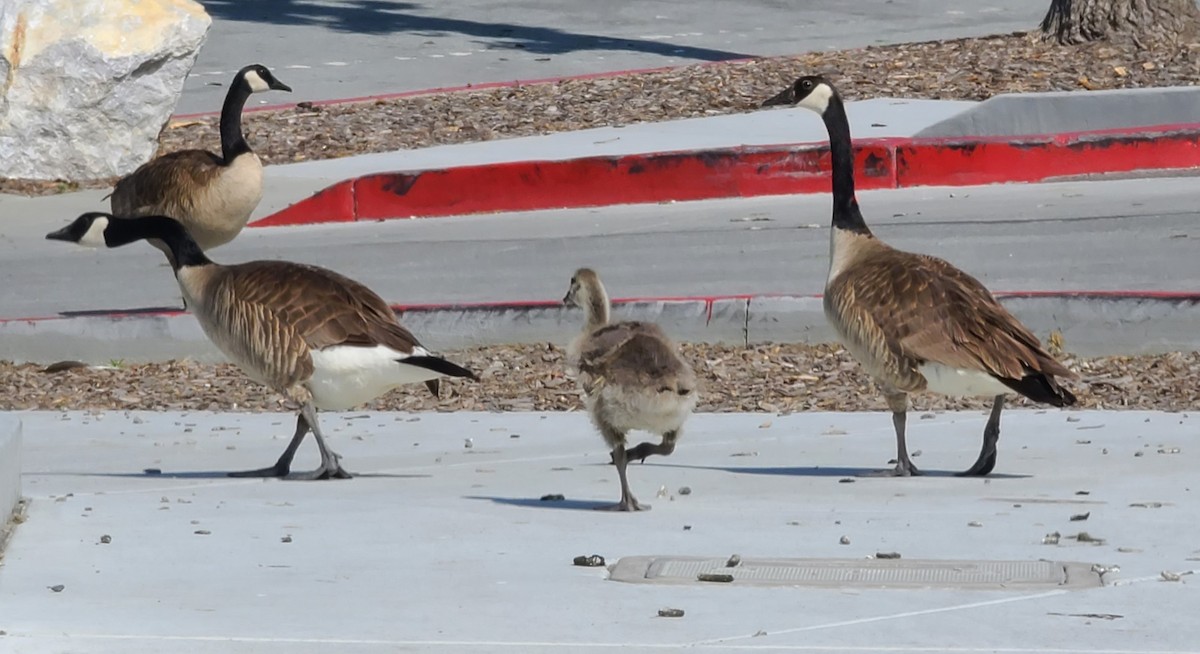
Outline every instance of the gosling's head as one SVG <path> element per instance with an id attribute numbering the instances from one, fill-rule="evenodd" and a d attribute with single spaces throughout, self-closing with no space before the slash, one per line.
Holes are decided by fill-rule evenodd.
<path id="1" fill-rule="evenodd" d="M 252 64 L 243 68 L 236 74 L 234 83 L 244 85 L 252 93 L 264 92 L 269 90 L 292 91 L 291 87 L 281 82 L 264 66 L 260 64 Z"/>
<path id="2" fill-rule="evenodd" d="M 804 107 L 820 114 L 824 114 L 830 103 L 831 99 L 838 94 L 830 82 L 821 76 L 805 76 L 800 78 L 783 91 L 762 103 L 763 107 L 786 105 L 794 105 Z"/>
<path id="3" fill-rule="evenodd" d="M 587 309 L 593 298 L 594 289 L 599 288 L 599 277 L 594 271 L 588 268 L 580 268 L 574 274 L 571 279 L 569 288 L 562 301 L 564 305 Z"/>

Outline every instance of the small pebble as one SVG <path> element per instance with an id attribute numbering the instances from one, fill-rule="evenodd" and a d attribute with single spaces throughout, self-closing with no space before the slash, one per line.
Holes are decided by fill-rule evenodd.
<path id="1" fill-rule="evenodd" d="M 683 525 L 683 530 L 685 531 L 689 531 L 692 529 L 692 525 Z"/>
<path id="2" fill-rule="evenodd" d="M 977 521 L 970 521 L 968 524 L 969 527 L 981 527 L 983 526 L 981 522 Z"/>
<path id="3" fill-rule="evenodd" d="M 510 435 L 511 440 L 512 439 L 518 439 L 522 436 L 520 434 L 514 433 Z"/>
<path id="4" fill-rule="evenodd" d="M 286 535 L 282 537 L 281 538 L 281 542 L 284 543 L 292 543 L 293 539 L 291 535 Z"/>
<path id="5" fill-rule="evenodd" d="M 1081 418 L 1077 416 L 1067 416 L 1066 421 L 1070 423 L 1080 422 Z"/>
<path id="6" fill-rule="evenodd" d="M 56 593 L 62 592 L 65 588 L 65 586 L 61 584 L 57 584 L 49 587 L 49 589 Z"/>
<path id="7" fill-rule="evenodd" d="M 676 618 L 683 617 L 685 613 L 683 609 L 669 608 L 658 609 L 658 616 L 661 617 Z"/>
<path id="8" fill-rule="evenodd" d="M 146 468 L 143 472 L 148 475 L 158 475 L 162 474 L 162 470 L 158 468 Z"/>
<path id="9" fill-rule="evenodd" d="M 547 494 L 540 497 L 540 501 L 546 502 L 551 501 L 564 501 L 566 497 L 562 494 Z"/>
<path id="10" fill-rule="evenodd" d="M 574 557 L 573 562 L 574 566 L 589 567 L 600 567 L 605 565 L 605 558 L 597 554 L 592 555 L 582 555 Z"/>
<path id="11" fill-rule="evenodd" d="M 852 542 L 850 540 L 846 535 L 845 537 L 844 535 L 840 537 L 839 543 L 842 545 L 848 545 Z"/>
<path id="12" fill-rule="evenodd" d="M 471 438 L 467 438 L 464 442 L 464 448 L 469 449 L 473 448 L 473 439 Z"/>
<path id="13" fill-rule="evenodd" d="M 910 457 L 915 458 L 915 457 L 919 457 L 922 455 L 923 451 L 919 449 L 910 453 Z"/>
<path id="14" fill-rule="evenodd" d="M 1058 531 L 1051 533 L 1044 536 L 1042 543 L 1046 545 L 1056 545 L 1060 543 L 1061 535 Z"/>
<path id="15" fill-rule="evenodd" d="M 837 483 L 844 483 L 842 484 L 851 483 L 855 483 L 856 481 L 855 479 L 851 478 L 840 478 Z"/>
<path id="16" fill-rule="evenodd" d="M 196 535 L 210 535 L 212 531 L 201 529 L 199 530 L 195 530 L 194 533 Z"/>
<path id="17" fill-rule="evenodd" d="M 734 581 L 734 577 L 730 574 L 714 573 L 701 573 L 697 575 L 697 580 L 704 582 L 728 583 Z"/>
<path id="18" fill-rule="evenodd" d="M 1133 456 L 1136 457 L 1142 457 L 1144 456 L 1144 452 L 1140 450 L 1135 452 Z"/>
<path id="19" fill-rule="evenodd" d="M 1078 514 L 1070 516 L 1069 521 L 1086 521 L 1090 516 L 1090 512 L 1086 512 L 1088 513 Z"/>
<path id="20" fill-rule="evenodd" d="M 683 486 L 678 489 L 678 495 L 689 495 L 692 493 L 692 489 L 688 486 Z"/>
<path id="21" fill-rule="evenodd" d="M 1182 574 L 1170 571 L 1162 571 L 1160 574 L 1163 581 L 1174 582 L 1179 582 L 1182 578 Z"/>
<path id="22" fill-rule="evenodd" d="M 741 558 L 739 554 L 734 554 L 729 557 L 726 563 L 726 567 L 737 567 L 741 562 Z"/>
<path id="23" fill-rule="evenodd" d="M 656 493 L 656 497 L 660 498 L 664 498 L 668 496 L 669 492 L 666 486 L 662 484 Z"/>
<path id="24" fill-rule="evenodd" d="M 900 553 L 896 552 L 877 552 L 875 556 L 878 559 L 900 559 L 901 557 Z"/>
<path id="25" fill-rule="evenodd" d="M 100 544 L 110 544 L 112 540 L 111 535 L 105 534 L 100 537 Z"/>

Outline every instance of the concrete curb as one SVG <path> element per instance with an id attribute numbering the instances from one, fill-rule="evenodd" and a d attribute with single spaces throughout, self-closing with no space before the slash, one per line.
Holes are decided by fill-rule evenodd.
<path id="1" fill-rule="evenodd" d="M 0 414 L 0 555 L 8 535 L 6 532 L 9 519 L 21 496 L 21 443 L 22 421 L 13 414 L 4 415 Z"/>
<path id="2" fill-rule="evenodd" d="M 554 161 L 526 161 L 366 175 L 336 183 L 291 206 L 251 223 L 257 227 L 455 215 L 788 194 L 829 192 L 829 161 L 827 145 L 807 143 L 582 158 Z M 1010 137 L 894 138 L 857 140 L 855 158 L 858 187 L 865 190 L 925 186 L 951 186 L 1044 181 L 1090 174 L 1200 168 L 1200 123 Z"/>
<path id="3" fill-rule="evenodd" d="M 1042 337 L 1055 328 L 1061 331 L 1068 350 L 1079 355 L 1149 354 L 1200 349 L 1200 293 L 1108 292 L 997 293 L 1004 305 Z M 56 318 L 0 320 L 0 340 L 6 347 L 0 358 L 41 363 L 73 359 L 99 365 L 115 360 L 138 362 L 185 358 L 208 362 L 224 362 L 224 358 L 209 342 L 192 316 L 176 311 L 151 311 L 143 313 L 106 313 Z M 824 318 L 820 296 L 727 296 L 702 298 L 657 298 L 616 300 L 613 318 L 657 321 L 678 341 L 738 344 L 770 342 L 822 343 L 836 340 Z M 553 301 L 490 304 L 395 306 L 404 323 L 431 348 L 442 350 L 507 343 L 564 343 L 579 328 L 580 314 Z"/>

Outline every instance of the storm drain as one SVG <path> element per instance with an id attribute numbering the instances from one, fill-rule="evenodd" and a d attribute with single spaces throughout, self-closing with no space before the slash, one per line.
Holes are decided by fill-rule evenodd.
<path id="1" fill-rule="evenodd" d="M 636 556 L 620 558 L 610 573 L 610 579 L 623 582 L 642 583 L 820 587 L 827 588 L 935 588 L 958 589 L 1076 589 L 1100 587 L 1103 583 L 1099 574 L 1092 571 L 1092 564 L 1041 560 L 1031 561 L 958 561 L 883 559 L 743 559 L 734 567 L 727 566 L 728 558 L 713 558 L 670 556 Z"/>

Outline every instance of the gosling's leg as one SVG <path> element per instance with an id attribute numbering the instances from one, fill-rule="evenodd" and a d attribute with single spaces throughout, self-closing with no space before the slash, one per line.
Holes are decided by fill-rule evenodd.
<path id="1" fill-rule="evenodd" d="M 957 474 L 957 476 L 985 476 L 992 472 L 995 466 L 997 458 L 997 445 L 1000 431 L 999 426 L 1001 413 L 1005 399 L 1005 395 L 997 395 L 994 399 L 992 410 L 984 431 L 981 451 L 975 463 L 967 470 Z"/>
<path id="2" fill-rule="evenodd" d="M 643 442 L 631 449 L 627 450 L 627 461 L 637 460 L 644 463 L 645 458 L 654 454 L 665 456 L 669 455 L 674 451 L 680 430 L 677 429 L 663 434 L 661 443 L 655 444 L 648 442 Z"/>
<path id="3" fill-rule="evenodd" d="M 315 408 L 309 401 L 303 405 L 301 412 L 312 431 L 317 444 L 321 458 L 320 466 L 314 470 L 289 476 L 288 479 L 303 480 L 348 479 L 353 476 L 343 469 L 340 464 L 341 457 L 328 448 L 318 425 Z"/>
<path id="4" fill-rule="evenodd" d="M 885 398 L 892 413 L 897 445 L 896 466 L 891 470 L 873 471 L 863 476 L 918 476 L 923 474 L 912 462 L 907 451 L 906 440 L 906 428 L 907 394 L 902 392 L 886 392 Z"/>
<path id="5" fill-rule="evenodd" d="M 290 466 L 296 452 L 309 430 L 309 426 L 302 411 L 297 417 L 295 434 L 285 450 L 273 466 L 254 470 L 231 472 L 227 476 L 240 478 L 255 477 L 286 477 L 290 471 Z"/>

